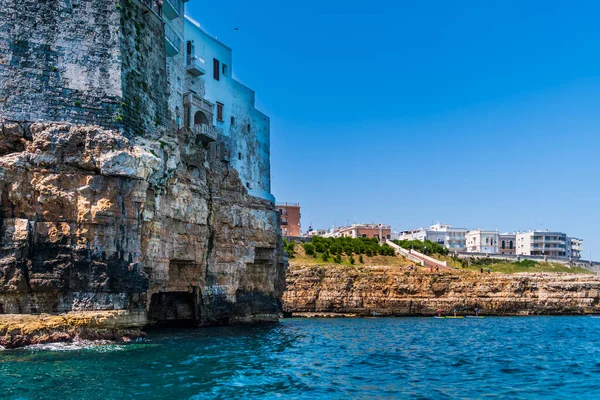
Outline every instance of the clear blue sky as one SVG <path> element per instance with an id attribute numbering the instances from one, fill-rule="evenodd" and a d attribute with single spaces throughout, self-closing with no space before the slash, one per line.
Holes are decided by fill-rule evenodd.
<path id="1" fill-rule="evenodd" d="M 234 77 L 257 91 L 257 106 L 271 117 L 272 190 L 278 201 L 301 202 L 303 231 L 310 226 L 323 228 L 355 222 L 385 222 L 401 230 L 425 226 L 437 220 L 460 227 L 494 229 L 502 231 L 545 229 L 562 231 L 584 239 L 585 258 L 600 259 L 600 23 L 600 4 L 596 1 L 405 1 L 307 0 L 299 2 L 275 0 L 235 0 L 225 3 L 191 0 L 187 10 L 206 30 L 234 48 Z"/>

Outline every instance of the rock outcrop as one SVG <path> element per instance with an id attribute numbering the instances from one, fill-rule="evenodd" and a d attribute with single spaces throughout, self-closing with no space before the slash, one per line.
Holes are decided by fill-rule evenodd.
<path id="1" fill-rule="evenodd" d="M 272 203 L 248 195 L 235 170 L 215 154 L 214 146 L 205 146 L 186 131 L 158 133 L 152 136 L 126 136 L 120 132 L 97 127 L 47 123 L 19 124 L 6 122 L 0 125 L 0 314 L 61 313 L 76 311 L 123 310 L 144 314 L 146 323 L 178 322 L 199 325 L 277 320 L 280 310 L 286 260 L 281 245 L 277 213 Z"/>
<path id="2" fill-rule="evenodd" d="M 472 314 L 476 306 L 486 315 L 582 314 L 600 312 L 600 275 L 588 275 L 551 273 L 485 274 L 458 271 L 437 274 L 421 271 L 407 271 L 398 267 L 369 267 L 315 266 L 311 267 L 291 266 L 287 275 L 287 288 L 284 294 L 284 312 L 288 315 L 319 315 L 323 316 L 350 315 L 366 316 L 375 313 L 380 316 L 403 316 L 434 315 L 437 309 L 442 309 L 445 314 L 450 314 L 455 307 L 459 315 Z"/>

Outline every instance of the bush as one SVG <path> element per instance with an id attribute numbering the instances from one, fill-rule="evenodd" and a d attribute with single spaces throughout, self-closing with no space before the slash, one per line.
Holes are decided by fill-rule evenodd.
<path id="1" fill-rule="evenodd" d="M 322 260 L 326 262 L 328 261 L 329 257 L 327 253 L 323 253 L 321 257 Z"/>
<path id="2" fill-rule="evenodd" d="M 334 258 L 334 262 L 338 264 L 341 264 L 342 262 L 342 258 L 338 255 L 337 254 Z"/>
<path id="3" fill-rule="evenodd" d="M 361 254 L 359 257 L 359 263 L 362 264 L 364 263 L 363 257 Z"/>
<path id="4" fill-rule="evenodd" d="M 315 248 L 314 244 L 310 243 L 305 243 L 301 246 L 303 246 L 304 250 L 307 255 L 311 255 L 315 254 Z"/>
<path id="5" fill-rule="evenodd" d="M 352 257 L 354 256 L 350 256 L 349 259 L 350 264 L 354 264 L 355 263 L 355 259 Z"/>

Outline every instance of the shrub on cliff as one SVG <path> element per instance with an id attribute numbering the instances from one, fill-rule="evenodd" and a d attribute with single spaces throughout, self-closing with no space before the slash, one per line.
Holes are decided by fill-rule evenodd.
<path id="1" fill-rule="evenodd" d="M 355 259 L 352 257 L 354 256 L 350 256 L 349 259 L 350 264 L 354 264 L 355 263 Z"/>
<path id="2" fill-rule="evenodd" d="M 315 245 L 311 243 L 305 243 L 301 246 L 303 246 L 304 250 L 307 255 L 311 255 L 315 254 Z"/>
<path id="3" fill-rule="evenodd" d="M 363 257 L 361 254 L 359 257 L 359 263 L 363 264 L 364 262 Z"/>
<path id="4" fill-rule="evenodd" d="M 326 262 L 328 261 L 329 257 L 330 256 L 326 253 L 323 253 L 321 257 L 322 260 Z"/>

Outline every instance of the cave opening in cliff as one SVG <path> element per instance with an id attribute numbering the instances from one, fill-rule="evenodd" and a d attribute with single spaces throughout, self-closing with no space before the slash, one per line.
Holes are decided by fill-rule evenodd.
<path id="1" fill-rule="evenodd" d="M 193 293 L 185 292 L 161 292 L 152 295 L 149 311 L 148 319 L 155 324 L 163 326 L 184 327 L 189 327 L 196 326 L 198 322 L 197 308 L 195 304 Z"/>

